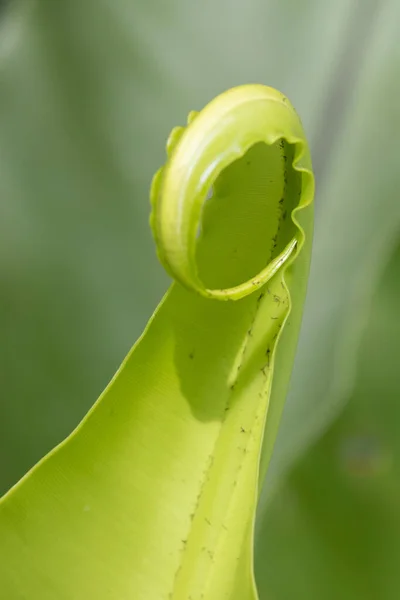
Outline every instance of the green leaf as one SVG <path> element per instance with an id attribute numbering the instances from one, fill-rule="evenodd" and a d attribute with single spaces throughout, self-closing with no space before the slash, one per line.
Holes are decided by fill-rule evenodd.
<path id="1" fill-rule="evenodd" d="M 92 410 L 70 437 L 51 453 L 3 498 L 0 507 L 1 572 L 2 588 L 8 598 L 110 598 L 239 599 L 256 597 L 252 569 L 252 532 L 258 492 L 259 457 L 266 419 L 266 458 L 274 440 L 290 374 L 301 318 L 311 251 L 313 179 L 308 148 L 300 121 L 286 97 L 270 88 L 256 85 L 238 87 L 218 97 L 197 115 L 191 112 L 187 128 L 174 129 L 168 142 L 168 161 L 155 177 L 152 189 L 152 224 L 162 262 L 178 282 L 172 286 L 149 323 L 146 330 Z"/>
<path id="2" fill-rule="evenodd" d="M 10 487 L 40 458 L 73 429 L 97 397 L 141 331 L 167 287 L 167 279 L 156 259 L 147 222 L 147 196 L 150 178 L 163 159 L 163 141 L 174 124 L 193 107 L 201 107 L 221 91 L 243 82 L 262 81 L 286 92 L 301 115 L 315 157 L 326 159 L 332 136 L 322 136 L 322 144 L 317 143 L 326 126 L 325 107 L 337 85 L 337 52 L 344 52 L 354 5 L 346 0 L 328 4 L 315 0 L 283 1 L 248 0 L 242 4 L 219 0 L 199 4 L 178 0 L 171 2 L 140 0 L 84 0 L 26 2 L 15 0 L 3 15 L 1 36 L 0 115 L 0 189 L 1 197 L 0 276 L 1 280 L 0 327 L 4 341 L 1 359 L 4 401 L 0 421 L 0 494 Z M 340 110 L 328 124 L 336 132 L 343 116 Z M 345 85 L 345 99 L 355 86 L 352 80 Z M 319 209 L 325 202 L 324 194 L 319 194 Z"/>

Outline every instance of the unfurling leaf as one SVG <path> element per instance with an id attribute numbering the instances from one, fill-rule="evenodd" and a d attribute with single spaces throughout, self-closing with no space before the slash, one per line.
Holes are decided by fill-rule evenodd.
<path id="1" fill-rule="evenodd" d="M 161 261 L 175 280 L 145 330 L 103 394 L 76 430 L 3 497 L 0 507 L 1 584 L 4 598 L 52 599 L 215 600 L 250 600 L 256 598 L 252 564 L 253 528 L 261 460 L 261 478 L 268 462 L 291 372 L 307 282 L 312 232 L 312 203 L 314 187 L 309 151 L 300 121 L 289 101 L 281 93 L 258 84 L 234 88 L 215 99 L 199 113 L 190 113 L 187 127 L 174 129 L 167 144 L 168 162 L 155 176 L 152 187 L 152 225 Z"/>

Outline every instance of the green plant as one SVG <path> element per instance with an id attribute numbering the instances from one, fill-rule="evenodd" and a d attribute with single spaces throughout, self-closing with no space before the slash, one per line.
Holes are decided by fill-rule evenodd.
<path id="1" fill-rule="evenodd" d="M 1 571 L 2 589 L 8 598 L 111 598 L 207 600 L 256 598 L 252 566 L 254 518 L 259 486 L 257 477 L 264 478 L 288 385 L 300 325 L 311 252 L 314 184 L 308 148 L 300 121 L 286 97 L 271 88 L 255 85 L 237 87 L 213 100 L 201 113 L 190 113 L 187 127 L 174 129 L 167 143 L 168 163 L 157 173 L 152 186 L 152 224 L 160 259 L 176 281 L 162 301 L 143 334 L 101 397 L 77 429 L 2 498 L 0 507 Z"/>
<path id="2" fill-rule="evenodd" d="M 393 251 L 399 239 L 400 205 L 398 198 L 399 80 L 398 28 L 400 5 L 397 0 L 325 3 L 318 0 L 248 0 L 244 2 L 131 1 L 71 0 L 67 2 L 14 0 L 2 14 L 0 92 L 0 285 L 1 377 L 0 420 L 0 494 L 10 488 L 25 472 L 78 424 L 144 327 L 169 282 L 155 255 L 148 220 L 147 196 L 150 178 L 163 159 L 163 139 L 191 106 L 202 106 L 218 93 L 245 81 L 263 81 L 285 91 L 300 112 L 311 148 L 318 187 L 312 265 L 299 346 L 285 408 L 257 512 L 255 550 L 256 580 L 261 600 L 321 599 L 332 600 L 392 600 L 398 598 L 400 542 L 397 493 L 399 480 L 397 342 L 398 271 L 399 257 Z M 347 468 L 343 448 L 364 449 L 348 440 L 366 440 L 365 452 L 379 464 L 361 476 Z M 382 273 L 392 253 L 391 264 L 383 280 Z"/>

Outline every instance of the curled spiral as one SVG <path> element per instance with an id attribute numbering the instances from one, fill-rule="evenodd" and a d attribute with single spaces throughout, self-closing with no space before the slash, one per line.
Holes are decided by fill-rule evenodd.
<path id="1" fill-rule="evenodd" d="M 304 132 L 298 115 L 286 97 L 275 89 L 261 85 L 242 85 L 223 93 L 212 101 L 200 112 L 190 112 L 186 127 L 177 127 L 171 132 L 167 144 L 167 162 L 154 176 L 151 189 L 152 211 L 150 221 L 160 261 L 170 275 L 184 286 L 206 297 L 224 300 L 234 300 L 242 298 L 263 286 L 284 264 L 288 264 L 301 248 L 304 238 L 304 234 L 296 219 L 296 212 L 312 202 L 314 185 L 310 155 Z M 290 205 L 291 222 L 294 226 L 292 234 L 257 274 L 232 287 L 208 288 L 199 275 L 196 260 L 196 246 L 203 208 L 209 192 L 224 169 L 242 157 L 254 146 L 261 142 L 270 146 L 279 145 L 283 158 L 287 161 L 285 150 L 289 145 L 293 149 L 290 154 L 291 166 L 298 176 L 284 193 L 296 199 Z M 283 170 L 280 177 L 286 177 Z"/>

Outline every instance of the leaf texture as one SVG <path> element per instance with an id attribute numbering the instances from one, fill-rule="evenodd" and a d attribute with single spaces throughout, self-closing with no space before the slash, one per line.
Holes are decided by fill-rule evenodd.
<path id="1" fill-rule="evenodd" d="M 187 127 L 174 130 L 167 143 L 168 161 L 154 178 L 152 189 L 152 224 L 160 259 L 175 280 L 142 335 L 102 395 L 77 429 L 4 496 L 0 505 L 1 581 L 6 598 L 61 598 L 209 600 L 256 598 L 252 562 L 254 517 L 258 494 L 259 463 L 264 427 L 266 432 L 262 474 L 274 441 L 290 375 L 303 307 L 311 248 L 314 184 L 308 147 L 300 121 L 286 97 L 271 88 L 255 85 L 237 87 L 219 96 L 198 114 L 190 113 Z"/>

